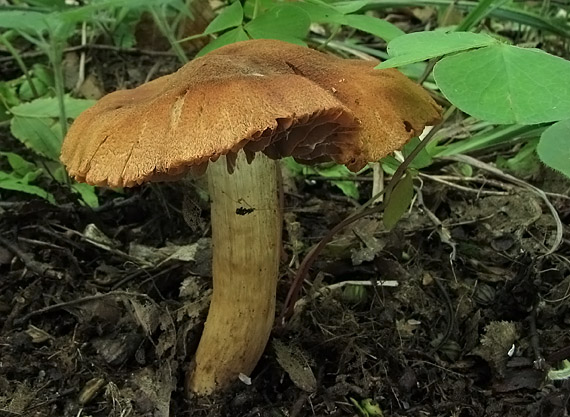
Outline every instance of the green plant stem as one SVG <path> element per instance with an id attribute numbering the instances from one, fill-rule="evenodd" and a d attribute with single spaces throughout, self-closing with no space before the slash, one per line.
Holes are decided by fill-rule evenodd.
<path id="1" fill-rule="evenodd" d="M 177 40 L 174 34 L 172 29 L 168 23 L 163 13 L 156 10 L 156 8 L 151 8 L 151 13 L 155 22 L 162 33 L 167 39 L 171 46 L 173 50 L 182 64 L 186 64 L 188 62 L 188 58 L 186 54 L 180 44 Z"/>
<path id="2" fill-rule="evenodd" d="M 494 4 L 498 0 L 481 0 L 469 13 L 456 28 L 456 31 L 469 31 L 475 27 L 479 22 L 491 12 L 495 5 Z"/>
<path id="3" fill-rule="evenodd" d="M 55 91 L 57 99 L 59 111 L 59 120 L 62 132 L 62 137 L 65 137 L 67 130 L 67 121 L 64 97 L 65 93 L 62 59 L 63 51 L 62 45 L 58 42 L 54 42 L 48 46 L 46 51 L 50 61 L 54 74 Z"/>
<path id="4" fill-rule="evenodd" d="M 54 75 L 54 79 L 55 91 L 57 99 L 59 112 L 59 121 L 61 129 L 61 138 L 63 139 L 67 133 L 67 118 L 65 104 L 65 88 L 62 62 L 63 58 L 63 44 L 57 40 L 53 40 L 51 44 L 45 44 L 41 47 L 49 58 Z M 65 181 L 69 187 L 71 180 L 65 171 Z M 54 36 L 50 36 L 51 39 L 54 39 Z"/>
<path id="5" fill-rule="evenodd" d="M 211 35 L 209 34 L 200 33 L 198 34 L 193 35 L 174 41 L 178 44 L 197 39 L 209 36 Z"/>
<path id="6" fill-rule="evenodd" d="M 38 92 L 33 82 L 33 80 L 29 73 L 29 70 L 20 55 L 20 54 L 13 46 L 6 36 L 8 32 L 0 35 L 0 42 L 4 44 L 6 48 L 14 58 L 17 64 L 24 75 L 30 86 L 32 93 L 35 98 L 39 98 Z"/>
<path id="7" fill-rule="evenodd" d="M 260 1 L 259 0 L 255 0 L 254 8 L 252 16 L 252 20 L 256 18 L 259 12 L 259 5 Z"/>
<path id="8" fill-rule="evenodd" d="M 342 28 L 342 26 L 341 25 L 337 25 L 331 32 L 331 33 L 327 39 L 316 49 L 323 52 L 327 47 L 330 42 L 336 37 Z"/>
<path id="9" fill-rule="evenodd" d="M 440 150 L 436 147 L 436 151 L 432 156 L 436 157 L 453 156 L 451 155 L 463 154 L 513 141 L 523 136 L 526 137 L 530 136 L 533 137 L 538 136 L 546 129 L 546 125 L 542 124 L 540 125 L 514 125 L 498 126 L 490 131 L 477 134 L 468 139 L 453 143 L 449 145 L 443 145 Z"/>

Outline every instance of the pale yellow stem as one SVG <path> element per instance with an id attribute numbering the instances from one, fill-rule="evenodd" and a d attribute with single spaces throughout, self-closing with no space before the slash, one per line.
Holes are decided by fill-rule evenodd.
<path id="1" fill-rule="evenodd" d="M 209 190 L 212 203 L 211 210 L 213 253 L 213 295 L 204 331 L 195 358 L 194 368 L 188 374 L 188 387 L 190 391 L 200 395 L 209 394 L 237 380 L 240 373 L 250 375 L 266 347 L 274 319 L 276 289 L 279 267 L 282 220 L 278 193 L 277 164 L 263 155 L 256 156 L 252 164 L 248 164 L 240 153 L 234 174 L 227 173 L 225 156 L 208 167 Z"/>

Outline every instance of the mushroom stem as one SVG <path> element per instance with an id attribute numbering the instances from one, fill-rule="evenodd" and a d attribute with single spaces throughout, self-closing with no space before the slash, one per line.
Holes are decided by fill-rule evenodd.
<path id="1" fill-rule="evenodd" d="M 194 361 L 195 365 L 188 375 L 188 391 L 201 395 L 206 395 L 226 386 L 237 379 L 240 373 L 250 375 L 266 347 L 274 320 L 276 289 L 279 267 L 282 223 L 282 212 L 278 193 L 277 164 L 259 152 L 250 165 L 241 152 L 237 159 L 235 172 L 229 175 L 224 156 L 208 167 L 209 192 L 212 201 L 211 210 L 213 257 L 213 295 L 203 334 Z"/>

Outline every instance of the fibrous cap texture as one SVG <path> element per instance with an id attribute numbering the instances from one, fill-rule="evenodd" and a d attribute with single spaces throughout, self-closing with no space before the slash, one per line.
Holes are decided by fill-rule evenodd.
<path id="1" fill-rule="evenodd" d="M 94 185 L 131 186 L 150 181 L 177 179 L 188 172 L 202 173 L 209 162 L 226 154 L 230 171 L 237 154 L 242 149 L 251 160 L 256 152 L 263 152 L 271 158 L 290 156 L 304 162 L 333 161 L 357 170 L 399 148 L 427 125 L 439 121 L 440 109 L 425 91 L 396 70 L 373 70 L 377 62 L 342 59 L 300 46 L 274 40 L 251 40 L 228 45 L 190 62 L 174 73 L 157 79 L 131 90 L 121 90 L 107 95 L 75 120 L 63 142 L 61 158 L 72 177 Z"/>

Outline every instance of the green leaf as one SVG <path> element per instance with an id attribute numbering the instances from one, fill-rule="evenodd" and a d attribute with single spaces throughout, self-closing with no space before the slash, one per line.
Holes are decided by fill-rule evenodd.
<path id="1" fill-rule="evenodd" d="M 54 160 L 59 160 L 60 148 L 61 148 L 62 138 L 52 131 L 53 120 L 49 119 L 45 119 L 24 117 L 15 116 L 11 121 L 11 134 L 28 147 L 38 154 Z"/>
<path id="2" fill-rule="evenodd" d="M 195 57 L 199 57 L 204 55 L 214 50 L 226 45 L 241 41 L 249 40 L 250 39 L 241 26 L 225 33 L 209 43 L 203 48 L 200 51 Z"/>
<path id="3" fill-rule="evenodd" d="M 64 40 L 72 34 L 73 29 L 73 25 L 63 19 L 65 12 L 42 13 L 31 11 L 0 11 L 0 28 L 13 29 L 23 33 L 37 36 L 29 40 L 41 41 L 39 35 L 48 32 L 56 39 L 60 40 Z"/>
<path id="4" fill-rule="evenodd" d="M 335 180 L 331 181 L 331 185 L 332 184 L 341 190 L 344 195 L 353 199 L 357 200 L 360 198 L 360 194 L 358 190 L 357 183 L 353 181 L 348 181 Z"/>
<path id="5" fill-rule="evenodd" d="M 385 20 L 377 18 L 372 16 L 352 14 L 344 17 L 345 24 L 359 30 L 369 33 L 389 42 L 398 37 L 405 34 L 402 30 Z"/>
<path id="6" fill-rule="evenodd" d="M 328 164 L 313 166 L 309 166 L 296 162 L 292 157 L 288 157 L 281 160 L 293 176 L 299 176 L 320 175 L 320 176 L 333 178 L 344 177 L 349 178 L 354 177 L 354 173 L 348 170 L 344 165 Z M 336 179 L 338 180 L 331 180 L 331 184 L 337 187 L 347 196 L 358 200 L 360 196 L 357 183 L 353 181 L 345 181 Z"/>
<path id="7" fill-rule="evenodd" d="M 6 11 L 2 10 L 0 13 L 0 28 L 19 30 L 28 33 L 40 33 L 48 29 L 45 18 L 46 14 L 32 11 Z"/>
<path id="8" fill-rule="evenodd" d="M 26 3 L 31 6 L 37 6 L 48 9 L 55 9 L 55 10 L 64 8 L 66 6 L 65 4 L 65 0 L 26 0 Z"/>
<path id="9" fill-rule="evenodd" d="M 554 124 L 544 131 L 537 147 L 537 152 L 542 162 L 551 168 L 560 172 L 570 178 L 570 119 L 568 119 Z"/>
<path id="10" fill-rule="evenodd" d="M 64 166 L 58 161 L 45 161 L 43 165 L 44 170 L 47 171 L 48 175 L 56 181 L 61 184 L 67 186 L 69 183 L 69 178 L 66 170 Z"/>
<path id="11" fill-rule="evenodd" d="M 430 32 L 420 32 L 408 34 L 398 37 L 389 43 L 388 47 L 389 59 L 380 64 L 375 68 L 379 69 L 396 67 L 422 61 L 441 56 L 469 49 L 478 48 L 498 43 L 497 40 L 488 35 L 468 32 L 453 32 L 434 31 Z"/>
<path id="12" fill-rule="evenodd" d="M 40 98 L 28 103 L 21 104 L 10 109 L 11 113 L 17 116 L 32 118 L 59 118 L 59 110 L 57 98 L 53 97 L 47 97 L 45 98 Z M 66 95 L 64 98 L 64 103 L 66 111 L 66 116 L 73 119 L 77 118 L 81 113 L 97 102 L 95 100 L 77 99 Z"/>
<path id="13" fill-rule="evenodd" d="M 401 163 L 394 157 L 392 155 L 388 155 L 380 160 L 380 162 L 385 173 L 389 175 L 393 175 L 394 174 Z"/>
<path id="14" fill-rule="evenodd" d="M 28 101 L 32 100 L 36 97 L 31 87 L 28 78 L 22 82 L 18 91 L 19 98 L 23 101 Z M 47 94 L 49 90 L 47 85 L 46 85 L 35 77 L 31 78 L 34 85 L 35 89 L 39 96 Z"/>
<path id="15" fill-rule="evenodd" d="M 11 115 L 8 109 L 13 106 L 18 105 L 20 102 L 16 93 L 16 88 L 12 83 L 0 82 L 0 121 L 10 120 Z"/>
<path id="16" fill-rule="evenodd" d="M 32 69 L 34 76 L 38 78 L 41 82 L 48 86 L 54 86 L 55 84 L 53 72 L 50 68 L 45 65 L 39 64 L 34 64 Z"/>
<path id="17" fill-rule="evenodd" d="M 349 14 L 357 12 L 370 3 L 370 0 L 349 0 L 351 1 L 342 2 L 334 4 L 335 9 L 344 14 Z"/>
<path id="18" fill-rule="evenodd" d="M 54 86 L 53 74 L 49 68 L 41 64 L 34 64 L 32 68 L 31 81 L 33 82 L 35 89 L 40 97 L 48 94 L 49 88 Z M 38 97 L 34 95 L 27 77 L 21 84 L 18 91 L 19 96 L 22 101 L 30 101 Z"/>
<path id="19" fill-rule="evenodd" d="M 208 25 L 204 31 L 204 35 L 215 33 L 231 28 L 239 26 L 242 24 L 244 15 L 242 6 L 240 1 L 236 1 L 227 7 Z"/>
<path id="20" fill-rule="evenodd" d="M 0 152 L 0 156 L 1 155 L 7 158 L 8 162 L 15 174 L 16 174 L 20 177 L 23 177 L 30 172 L 34 172 L 38 171 L 38 167 L 33 163 L 27 161 L 17 154 L 10 152 Z"/>
<path id="21" fill-rule="evenodd" d="M 244 14 L 248 19 L 252 19 L 255 13 L 257 15 L 275 6 L 275 0 L 246 0 L 245 3 L 242 1 L 243 4 Z"/>
<path id="22" fill-rule="evenodd" d="M 465 52 L 452 56 L 446 57 L 436 64 L 434 71 L 434 77 L 440 89 L 449 101 L 463 111 L 479 119 L 499 124 L 534 124 L 562 120 L 570 118 L 570 62 L 538 50 L 521 48 L 502 44 L 497 44 L 477 50 Z"/>
<path id="23" fill-rule="evenodd" d="M 333 165 L 325 166 L 308 167 L 315 173 L 324 177 L 341 178 L 351 178 L 355 175 L 343 165 L 332 164 Z M 331 181 L 331 183 L 342 191 L 344 195 L 358 200 L 360 196 L 357 184 L 355 181 L 345 181 L 336 179 Z"/>
<path id="24" fill-rule="evenodd" d="M 309 15 L 311 22 L 318 23 L 331 23 L 344 24 L 345 14 L 341 12 L 334 7 L 321 1 L 310 0 L 305 2 L 299 2 L 295 3 L 295 6 L 301 8 Z"/>
<path id="25" fill-rule="evenodd" d="M 408 167 L 416 169 L 421 169 L 431 165 L 433 161 L 432 157 L 430 156 L 425 147 L 424 147 L 413 160 Z M 404 146 L 402 150 L 404 157 L 408 157 L 408 156 L 420 143 L 419 137 L 414 137 Z"/>
<path id="26" fill-rule="evenodd" d="M 536 153 L 536 150 L 538 142 L 538 137 L 526 143 L 516 154 L 516 155 L 510 158 L 506 158 L 501 155 L 498 156 L 496 162 L 496 166 L 500 169 L 512 172 L 519 177 L 529 177 L 538 174 L 540 167 L 539 159 Z"/>
<path id="27" fill-rule="evenodd" d="M 457 164 L 453 164 L 452 169 L 458 172 L 461 176 L 466 177 L 468 178 L 473 176 L 473 167 L 470 165 L 466 163 L 455 163 Z"/>
<path id="28" fill-rule="evenodd" d="M 411 174 L 407 173 L 395 186 L 390 196 L 384 211 L 383 220 L 385 226 L 389 231 L 395 226 L 398 221 L 406 212 L 412 200 L 413 194 L 413 182 Z"/>
<path id="29" fill-rule="evenodd" d="M 54 13 L 47 14 L 45 18 L 46 24 L 49 33 L 52 41 L 52 47 L 53 41 L 60 42 L 64 42 L 73 35 L 76 23 L 77 22 L 69 22 L 62 19 L 62 12 Z"/>
<path id="30" fill-rule="evenodd" d="M 283 164 L 290 172 L 293 176 L 306 175 L 307 175 L 305 168 L 311 168 L 307 166 L 299 163 L 295 161 L 292 157 L 287 157 L 280 160 L 281 164 Z"/>
<path id="31" fill-rule="evenodd" d="M 0 171 L 0 188 L 3 189 L 22 192 L 29 194 L 35 195 L 45 199 L 54 204 L 55 204 L 55 199 L 52 194 L 37 186 L 31 185 L 27 183 L 27 179 L 18 178 L 14 174 L 10 174 Z"/>
<path id="32" fill-rule="evenodd" d="M 96 193 L 95 192 L 95 187 L 84 183 L 72 183 L 71 186 L 72 190 L 80 195 L 82 199 L 88 207 L 94 208 L 99 206 L 99 201 Z"/>
<path id="33" fill-rule="evenodd" d="M 288 4 L 282 4 L 271 9 L 245 25 L 245 29 L 250 36 L 255 39 L 277 39 L 290 42 L 296 40 L 294 43 L 299 43 L 299 39 L 305 38 L 308 33 L 311 22 L 309 15 L 302 8 Z"/>
<path id="34" fill-rule="evenodd" d="M 19 177 L 21 182 L 27 184 L 29 184 L 35 181 L 42 174 L 42 170 L 38 168 L 38 170 L 32 172 L 32 171 L 26 173 L 23 177 Z"/>
<path id="35" fill-rule="evenodd" d="M 126 8 L 120 8 L 117 12 L 115 18 L 114 27 L 110 28 L 111 34 L 113 41 L 113 45 L 125 49 L 135 47 L 136 43 L 136 39 L 135 32 L 137 25 L 139 22 L 142 14 L 142 10 L 136 11 L 131 11 Z"/>
<path id="36" fill-rule="evenodd" d="M 503 3 L 497 7 L 493 7 L 490 11 L 489 16 L 499 20 L 530 26 L 540 30 L 546 30 L 564 37 L 570 37 L 570 25 L 562 19 L 553 19 L 547 15 L 543 16 L 537 13 L 530 11 L 528 6 L 523 2 L 517 3 L 511 2 Z M 346 13 L 351 13 L 359 9 L 370 10 L 383 10 L 396 7 L 408 7 L 412 6 L 421 7 L 435 6 L 436 7 L 448 7 L 452 2 L 457 9 L 468 11 L 478 7 L 481 3 L 477 1 L 469 0 L 461 0 L 457 1 L 445 0 L 364 0 L 361 1 L 349 0 L 335 3 L 335 8 Z M 357 6 L 359 6 L 356 10 L 346 11 Z M 541 9 L 534 8 L 536 11 Z"/>
<path id="37" fill-rule="evenodd" d="M 104 11 L 113 10 L 114 8 L 125 7 L 132 9 L 150 8 L 154 6 L 161 6 L 170 4 L 174 0 L 100 0 L 98 1 L 89 1 L 86 5 L 79 7 L 74 7 L 58 14 L 63 21 L 70 23 L 76 23 L 87 20 L 94 20 L 97 16 L 97 12 Z"/>

